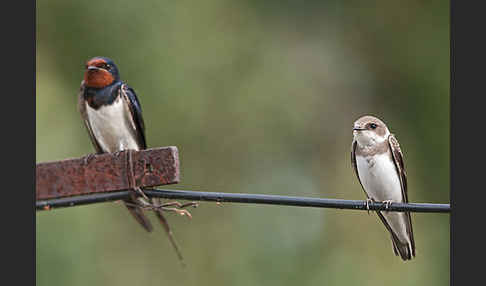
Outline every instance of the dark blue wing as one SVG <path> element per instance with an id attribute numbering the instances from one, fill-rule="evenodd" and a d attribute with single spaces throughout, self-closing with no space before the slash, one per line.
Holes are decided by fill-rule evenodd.
<path id="1" fill-rule="evenodd" d="M 128 101 L 128 105 L 134 122 L 135 128 L 136 137 L 141 149 L 146 149 L 147 147 L 146 145 L 144 119 L 143 121 L 141 106 L 139 102 L 135 92 L 132 88 L 125 84 L 121 85 L 121 91 L 123 97 Z"/>

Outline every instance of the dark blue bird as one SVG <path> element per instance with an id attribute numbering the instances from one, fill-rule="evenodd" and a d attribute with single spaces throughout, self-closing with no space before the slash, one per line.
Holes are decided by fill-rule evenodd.
<path id="1" fill-rule="evenodd" d="M 78 102 L 78 108 L 83 119 L 93 145 L 97 153 L 114 153 L 124 150 L 142 150 L 146 148 L 145 130 L 141 107 L 134 90 L 125 83 L 121 81 L 118 69 L 114 62 L 110 59 L 105 57 L 94 57 L 87 62 L 85 68 L 84 79 L 81 84 Z M 138 188 L 138 193 L 133 193 L 132 199 L 123 202 L 133 216 L 143 227 L 146 231 L 151 232 L 153 227 L 137 201 L 143 201 L 145 206 L 149 205 L 153 206 L 156 201 L 152 200 L 153 205 L 149 201 L 144 200 L 142 191 Z M 162 214 L 162 210 L 169 210 L 184 214 L 190 215 L 187 211 L 163 206 L 181 206 L 178 202 L 162 205 L 157 204 L 158 208 L 156 214 L 167 232 L 172 243 L 180 259 L 182 259 L 167 222 Z"/>

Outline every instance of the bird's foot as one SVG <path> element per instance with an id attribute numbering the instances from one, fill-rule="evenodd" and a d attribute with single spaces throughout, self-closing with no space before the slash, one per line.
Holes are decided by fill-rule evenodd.
<path id="1" fill-rule="evenodd" d="M 88 155 L 84 157 L 83 162 L 84 165 L 88 165 L 89 164 L 91 160 L 95 158 L 96 154 L 88 154 Z"/>
<path id="2" fill-rule="evenodd" d="M 125 152 L 125 150 L 119 150 L 121 151 L 117 151 L 112 154 L 116 157 L 119 157 L 122 152 Z"/>
<path id="3" fill-rule="evenodd" d="M 385 210 L 388 210 L 390 205 L 391 205 L 393 201 L 391 200 L 386 200 L 381 202 L 384 204 L 385 204 Z"/>
<path id="4" fill-rule="evenodd" d="M 366 201 L 366 207 L 368 215 L 369 215 L 370 210 L 369 205 L 369 204 L 373 202 L 373 200 L 369 198 L 367 198 Z"/>

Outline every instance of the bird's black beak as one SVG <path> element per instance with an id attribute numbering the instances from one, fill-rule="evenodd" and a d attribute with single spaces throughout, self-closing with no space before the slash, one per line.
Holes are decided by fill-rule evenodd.
<path id="1" fill-rule="evenodd" d="M 358 131 L 367 130 L 365 128 L 361 128 L 355 127 L 354 126 L 353 131 Z"/>

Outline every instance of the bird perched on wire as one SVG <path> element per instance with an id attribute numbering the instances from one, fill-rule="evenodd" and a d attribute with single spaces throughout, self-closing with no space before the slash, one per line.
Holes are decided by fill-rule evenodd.
<path id="1" fill-rule="evenodd" d="M 147 148 L 145 134 L 145 128 L 140 104 L 134 90 L 121 80 L 117 66 L 111 59 L 104 57 L 96 57 L 88 60 L 85 66 L 84 78 L 81 84 L 78 100 L 78 107 L 93 145 L 97 153 L 115 153 L 125 150 L 142 150 Z M 173 237 L 172 233 L 162 211 L 173 211 L 190 217 L 190 213 L 185 210 L 179 209 L 192 204 L 181 205 L 177 202 L 162 204 L 154 198 L 151 202 L 145 195 L 141 189 L 136 188 L 130 199 L 123 202 L 136 220 L 146 231 L 150 232 L 154 229 L 144 213 L 143 208 L 154 209 L 181 261 L 182 257 Z M 172 209 L 168 206 L 177 206 Z"/>
<path id="2" fill-rule="evenodd" d="M 375 201 L 384 202 L 387 208 L 393 202 L 408 203 L 407 186 L 407 179 L 404 166 L 403 155 L 398 142 L 394 135 L 390 133 L 384 122 L 377 118 L 372 116 L 363 116 L 354 122 L 353 131 L 353 139 L 351 154 L 351 162 L 359 181 L 367 196 L 367 207 L 370 201 Z M 415 245 L 412 226 L 411 217 L 409 212 L 398 212 L 376 211 L 377 214 L 391 235 L 391 238 L 395 255 L 399 255 L 404 260 L 411 260 L 415 255 Z"/>

